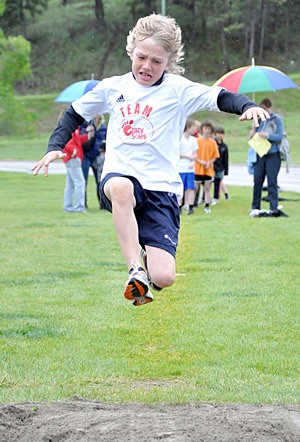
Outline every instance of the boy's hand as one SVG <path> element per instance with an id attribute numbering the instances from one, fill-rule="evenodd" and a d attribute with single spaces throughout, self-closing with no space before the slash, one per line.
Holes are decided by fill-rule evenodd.
<path id="1" fill-rule="evenodd" d="M 58 150 L 56 151 L 52 151 L 47 153 L 41 160 L 31 167 L 31 171 L 32 170 L 34 175 L 38 174 L 41 168 L 44 168 L 44 174 L 47 178 L 48 174 L 48 170 L 49 164 L 58 158 L 62 159 L 66 157 L 66 154 L 63 154 L 62 151 Z"/>
<path id="2" fill-rule="evenodd" d="M 253 120 L 255 128 L 259 126 L 259 122 L 258 118 L 261 117 L 259 118 L 263 121 L 271 117 L 267 111 L 260 107 L 254 107 L 250 108 L 242 114 L 239 118 L 240 121 Z"/>

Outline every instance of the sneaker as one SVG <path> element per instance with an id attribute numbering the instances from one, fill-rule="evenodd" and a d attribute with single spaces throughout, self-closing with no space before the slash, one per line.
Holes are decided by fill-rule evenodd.
<path id="1" fill-rule="evenodd" d="M 260 215 L 260 209 L 252 209 L 250 213 L 250 217 L 259 217 Z"/>
<path id="2" fill-rule="evenodd" d="M 187 212 L 187 215 L 191 215 L 194 214 L 194 211 L 192 207 L 190 207 Z"/>
<path id="3" fill-rule="evenodd" d="M 206 214 L 210 214 L 211 212 L 211 211 L 210 207 L 206 207 L 205 206 L 204 211 Z"/>
<path id="4" fill-rule="evenodd" d="M 212 206 L 217 205 L 219 201 L 218 200 L 218 199 L 213 198 L 211 204 Z"/>
<path id="5" fill-rule="evenodd" d="M 252 209 L 252 211 L 250 213 L 250 217 L 266 217 L 270 216 L 270 211 L 262 209 Z"/>
<path id="6" fill-rule="evenodd" d="M 268 216 L 277 217 L 281 217 L 279 216 L 288 217 L 288 215 L 282 211 L 278 209 L 276 210 L 270 211 L 270 215 Z"/>
<path id="7" fill-rule="evenodd" d="M 133 301 L 133 306 L 139 306 L 153 301 L 153 296 L 149 288 L 149 282 L 148 277 L 144 269 L 137 264 L 133 260 L 131 269 L 129 270 L 129 274 L 127 282 L 125 283 L 124 292 L 124 297 L 129 300 Z"/>
<path id="8" fill-rule="evenodd" d="M 272 212 L 269 210 L 260 210 L 259 218 L 260 217 L 267 217 L 271 216 L 270 213 Z"/>

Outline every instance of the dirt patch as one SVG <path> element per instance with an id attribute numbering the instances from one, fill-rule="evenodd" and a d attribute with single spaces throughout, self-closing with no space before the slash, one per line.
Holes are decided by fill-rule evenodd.
<path id="1" fill-rule="evenodd" d="M 287 406 L 230 404 L 222 405 L 149 405 L 136 403 L 132 404 L 105 404 L 100 402 L 80 399 L 74 399 L 69 402 L 43 403 L 24 403 L 0 405 L 0 441 L 44 442 L 71 441 L 102 441 L 106 442 L 115 441 L 136 441 L 140 442 L 161 440 L 181 442 L 221 441 L 240 442 L 300 442 L 300 405 Z"/>

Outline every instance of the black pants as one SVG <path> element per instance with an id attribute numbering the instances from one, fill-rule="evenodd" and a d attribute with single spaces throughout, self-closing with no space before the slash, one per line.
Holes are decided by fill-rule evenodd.
<path id="1" fill-rule="evenodd" d="M 254 183 L 253 194 L 252 209 L 261 209 L 261 201 L 263 185 L 266 176 L 267 178 L 267 184 L 270 207 L 270 210 L 277 210 L 278 202 L 278 188 L 277 179 L 280 169 L 281 162 L 279 152 L 274 153 L 270 153 L 266 155 L 261 158 L 257 155 L 257 161 L 254 167 Z"/>
<path id="2" fill-rule="evenodd" d="M 220 193 L 220 188 L 221 178 L 219 178 L 215 177 L 214 180 L 214 197 L 215 199 L 219 199 Z"/>
<path id="3" fill-rule="evenodd" d="M 87 187 L 88 180 L 89 174 L 89 170 L 91 166 L 95 179 L 96 185 L 96 192 L 99 203 L 99 207 L 101 200 L 100 196 L 100 192 L 99 185 L 100 187 L 100 182 L 98 178 L 98 170 L 96 166 L 95 165 L 95 160 L 92 160 L 86 157 L 84 157 L 82 163 L 82 167 L 83 173 L 86 183 L 86 189 Z M 87 208 L 87 190 L 85 193 L 85 204 Z"/>

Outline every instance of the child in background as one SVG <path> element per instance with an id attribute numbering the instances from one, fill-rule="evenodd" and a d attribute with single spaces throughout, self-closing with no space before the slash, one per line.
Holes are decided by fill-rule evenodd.
<path id="1" fill-rule="evenodd" d="M 212 204 L 217 204 L 220 198 L 222 190 L 225 196 L 225 199 L 229 199 L 228 191 L 223 181 L 224 176 L 228 174 L 229 161 L 228 148 L 227 144 L 224 143 L 223 138 L 225 134 L 225 131 L 223 127 L 217 127 L 215 130 L 215 139 L 217 143 L 219 154 L 219 156 L 214 163 L 214 196 Z"/>
<path id="2" fill-rule="evenodd" d="M 183 204 L 183 200 L 188 209 L 188 216 L 194 213 L 193 207 L 195 194 L 194 189 L 195 189 L 194 180 L 194 167 L 195 153 L 198 147 L 197 141 L 194 135 L 196 129 L 196 125 L 195 121 L 191 119 L 187 119 L 183 135 L 180 142 L 179 146 L 179 150 L 180 158 L 178 164 L 178 170 L 183 183 L 184 193 L 184 198 L 179 198 L 180 214 Z"/>
<path id="3" fill-rule="evenodd" d="M 204 212 L 208 214 L 211 213 L 210 205 L 211 199 L 210 191 L 211 183 L 213 179 L 214 175 L 214 163 L 219 156 L 218 149 L 216 141 L 212 138 L 213 132 L 213 124 L 209 121 L 204 121 L 201 125 L 201 130 L 202 136 L 197 138 L 198 148 L 196 152 L 195 169 L 195 173 L 196 191 L 199 188 L 201 183 L 203 184 L 204 192 L 204 199 L 205 203 Z"/>
<path id="4" fill-rule="evenodd" d="M 245 96 L 231 93 L 221 88 L 195 83 L 180 75 L 185 71 L 180 65 L 184 55 L 180 28 L 172 17 L 152 14 L 140 19 L 128 36 L 126 50 L 132 62 L 132 71 L 122 75 L 104 79 L 91 91 L 72 103 L 50 138 L 46 155 L 31 168 L 36 176 L 42 167 L 47 177 L 49 164 L 57 158 L 62 158 L 62 150 L 77 126 L 82 124 L 84 120 L 90 121 L 94 115 L 106 113 L 110 115 L 107 133 L 106 152 L 101 185 L 101 197 L 112 214 L 113 222 L 128 269 L 128 277 L 124 289 L 124 297 L 136 306 L 144 305 L 154 300 L 150 288 L 158 290 L 172 285 L 175 280 L 175 261 L 180 221 L 177 197 L 182 197 L 182 183 L 177 168 L 179 156 L 179 143 L 188 116 L 201 110 L 220 111 L 238 114 L 240 121 L 254 120 L 254 125 L 258 126 L 258 118 L 265 120 L 269 114 Z"/>

